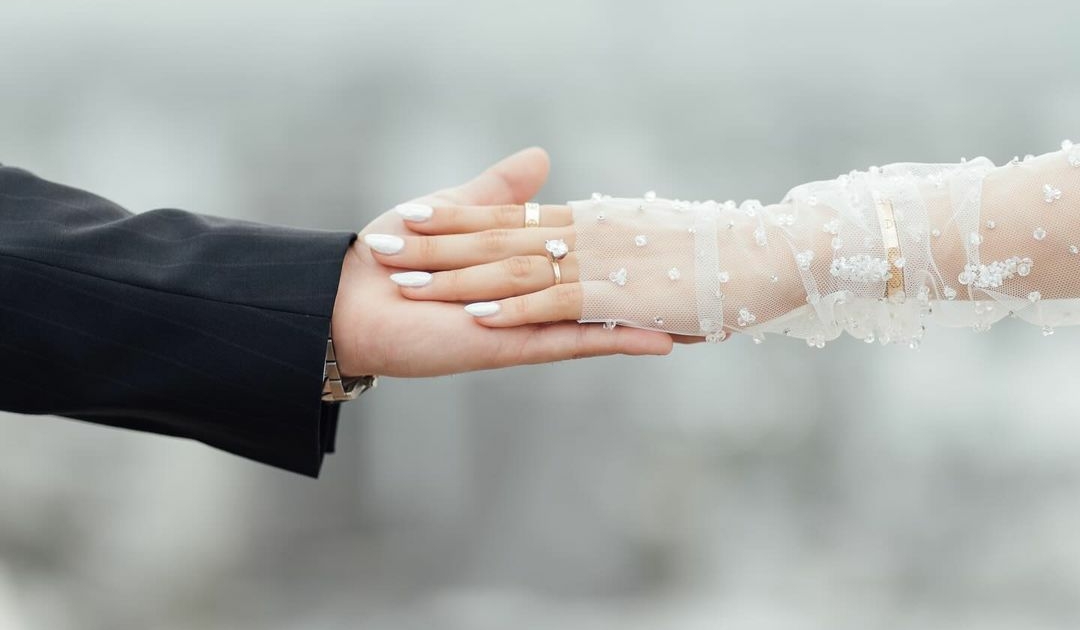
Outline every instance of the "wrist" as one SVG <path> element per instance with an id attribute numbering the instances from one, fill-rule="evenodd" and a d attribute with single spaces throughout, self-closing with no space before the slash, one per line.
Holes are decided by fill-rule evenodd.
<path id="1" fill-rule="evenodd" d="M 331 318 L 330 337 L 333 341 L 335 349 L 337 365 L 343 377 L 358 377 L 364 375 L 363 366 L 359 364 L 357 351 L 358 343 L 356 326 L 352 312 L 355 288 L 360 284 L 361 262 L 354 249 L 351 245 L 344 255 L 337 293 Z"/>

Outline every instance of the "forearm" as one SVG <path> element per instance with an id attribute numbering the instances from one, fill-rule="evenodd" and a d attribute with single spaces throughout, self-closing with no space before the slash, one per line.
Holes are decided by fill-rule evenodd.
<path id="1" fill-rule="evenodd" d="M 845 331 L 864 339 L 917 341 L 930 316 L 944 324 L 969 325 L 982 330 L 1010 312 L 1046 327 L 1070 323 L 1071 306 L 1060 301 L 1080 298 L 1080 279 L 1073 270 L 1080 242 L 1080 154 L 1071 148 L 997 169 L 986 159 L 954 165 L 899 164 L 796 187 L 779 204 L 688 202 L 599 198 L 573 203 L 584 285 L 584 321 L 610 320 L 630 325 L 719 338 L 733 330 L 758 336 L 768 332 L 800 337 L 817 346 Z M 881 210 L 883 203 L 895 213 L 896 251 L 887 253 Z M 617 288 L 599 285 L 605 265 L 619 272 Z M 631 234 L 645 245 L 626 246 Z M 659 272 L 675 270 L 673 279 Z M 890 280 L 898 290 L 886 291 Z"/>

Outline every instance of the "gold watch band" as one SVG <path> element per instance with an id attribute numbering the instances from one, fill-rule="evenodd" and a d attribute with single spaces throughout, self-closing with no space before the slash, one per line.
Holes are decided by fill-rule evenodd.
<path id="1" fill-rule="evenodd" d="M 351 378 L 343 378 L 338 367 L 332 337 L 328 337 L 325 356 L 322 401 L 327 402 L 342 402 L 356 399 L 362 393 L 377 386 L 378 377 L 373 375 Z"/>

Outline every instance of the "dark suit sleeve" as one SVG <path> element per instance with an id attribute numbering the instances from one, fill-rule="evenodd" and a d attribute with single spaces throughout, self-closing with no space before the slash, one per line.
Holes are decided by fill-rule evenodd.
<path id="1" fill-rule="evenodd" d="M 326 341 L 343 259 L 356 234 L 277 227 L 165 209 L 133 214 L 98 196 L 40 179 L 22 170 L 0 167 L 0 409 L 29 414 L 55 414 L 97 423 L 189 438 L 270 465 L 316 477 L 324 454 L 332 450 L 339 406 L 320 402 Z"/>

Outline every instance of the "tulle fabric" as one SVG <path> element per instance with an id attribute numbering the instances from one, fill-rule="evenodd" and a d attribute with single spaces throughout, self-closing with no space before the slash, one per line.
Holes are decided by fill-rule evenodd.
<path id="1" fill-rule="evenodd" d="M 1047 335 L 1056 327 L 1080 322 L 1080 149 L 1066 140 L 1060 151 L 1013 161 L 998 168 L 986 157 L 954 164 L 893 164 L 797 186 L 776 204 L 668 200 L 649 193 L 640 198 L 615 198 L 603 195 L 572 203 L 576 236 L 574 245 L 584 294 L 581 321 L 630 326 L 721 340 L 731 332 L 745 333 L 760 341 L 769 333 L 800 338 L 817 347 L 845 332 L 865 341 L 919 343 L 929 322 L 985 330 L 1004 317 L 1014 316 L 1042 327 Z M 901 256 L 888 259 L 878 210 L 882 199 L 892 205 Z M 886 297 L 886 282 L 902 278 L 902 289 Z"/>

